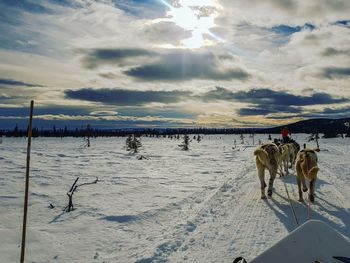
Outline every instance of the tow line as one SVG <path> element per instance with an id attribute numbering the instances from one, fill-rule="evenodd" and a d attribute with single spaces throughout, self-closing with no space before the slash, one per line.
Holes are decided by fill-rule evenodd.
<path id="1" fill-rule="evenodd" d="M 295 222 L 297 227 L 299 226 L 299 222 L 297 218 L 295 210 L 290 197 L 289 192 L 286 185 L 285 180 L 283 178 L 283 176 L 281 177 L 286 191 L 289 203 L 290 206 L 292 211 Z"/>

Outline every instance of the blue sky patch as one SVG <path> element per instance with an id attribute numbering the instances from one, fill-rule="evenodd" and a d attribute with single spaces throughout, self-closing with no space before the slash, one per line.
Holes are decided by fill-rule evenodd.
<path id="1" fill-rule="evenodd" d="M 303 30 L 307 30 L 311 31 L 315 29 L 316 27 L 313 25 L 309 23 L 306 23 L 302 26 L 295 26 L 295 27 L 287 25 L 281 25 L 275 26 L 270 29 L 272 32 L 286 36 L 289 36 L 295 33 L 299 32 Z"/>
<path id="2" fill-rule="evenodd" d="M 41 2 L 39 1 L 19 0 L 0 0 L 0 6 L 3 5 L 15 8 L 16 9 L 22 10 L 33 13 L 49 13 L 52 11 L 39 3 Z"/>
<path id="3" fill-rule="evenodd" d="M 160 2 L 161 1 L 155 0 L 114 0 L 112 1 L 114 5 L 114 6 L 133 16 L 137 18 L 156 18 L 165 16 L 166 8 L 167 7 Z"/>
<path id="4" fill-rule="evenodd" d="M 350 30 L 350 20 L 340 20 L 336 22 L 333 24 L 337 25 L 349 28 Z"/>

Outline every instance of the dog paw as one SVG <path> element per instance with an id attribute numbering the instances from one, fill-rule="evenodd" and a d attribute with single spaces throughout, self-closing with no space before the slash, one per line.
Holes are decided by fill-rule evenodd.
<path id="1" fill-rule="evenodd" d="M 263 195 L 261 197 L 262 200 L 266 199 L 266 197 L 267 196 Z"/>
<path id="2" fill-rule="evenodd" d="M 308 190 L 308 188 L 307 187 L 303 187 L 303 192 L 307 192 Z"/>
<path id="3" fill-rule="evenodd" d="M 304 202 L 304 199 L 303 198 L 299 198 L 298 201 L 300 202 Z"/>
<path id="4" fill-rule="evenodd" d="M 272 190 L 268 190 L 268 196 L 272 196 Z"/>

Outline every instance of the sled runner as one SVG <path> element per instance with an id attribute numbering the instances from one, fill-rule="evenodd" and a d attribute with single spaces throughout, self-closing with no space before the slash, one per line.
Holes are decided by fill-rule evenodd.
<path id="1" fill-rule="evenodd" d="M 315 262 L 324 263 L 350 263 L 350 242 L 346 240 L 343 236 L 323 222 L 316 220 L 310 220 L 305 223 L 293 231 L 287 236 L 281 240 L 275 245 L 268 249 L 248 263 L 276 263 L 280 262 L 287 263 L 317 263 Z M 243 258 L 236 258 L 236 262 L 245 262 Z"/>

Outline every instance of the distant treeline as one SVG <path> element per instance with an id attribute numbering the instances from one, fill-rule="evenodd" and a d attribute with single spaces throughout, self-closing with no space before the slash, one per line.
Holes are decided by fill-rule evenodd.
<path id="1" fill-rule="evenodd" d="M 80 128 L 70 129 L 66 126 L 62 129 L 54 126 L 50 129 L 46 129 L 34 127 L 32 131 L 32 136 L 35 137 L 110 137 L 114 136 L 123 137 L 132 134 L 136 136 L 147 136 L 154 137 L 171 135 L 169 136 L 188 134 L 271 134 L 279 134 L 284 126 L 280 126 L 269 128 L 145 128 L 113 129 L 97 129 L 88 124 L 84 127 Z M 324 137 L 335 137 L 340 134 L 346 134 L 350 137 L 350 118 L 345 118 L 341 119 L 315 119 L 305 120 L 287 125 L 291 133 L 324 134 Z M 15 137 L 24 137 L 28 135 L 28 130 L 20 130 L 17 125 L 12 130 L 0 130 L 0 136 Z"/>
<path id="2" fill-rule="evenodd" d="M 57 129 L 54 127 L 51 129 L 39 129 L 34 127 L 32 131 L 32 136 L 35 137 L 124 137 L 133 134 L 136 136 L 144 136 L 155 137 L 171 135 L 196 134 L 238 134 L 255 133 L 259 131 L 258 129 L 247 128 L 243 129 L 235 128 L 162 128 L 158 128 L 114 129 L 100 129 L 94 128 L 88 125 L 84 128 L 68 129 L 67 125 L 64 129 Z M 24 130 L 19 129 L 17 126 L 12 130 L 0 130 L 0 136 L 13 137 L 25 137 L 28 133 L 28 129 Z"/>

